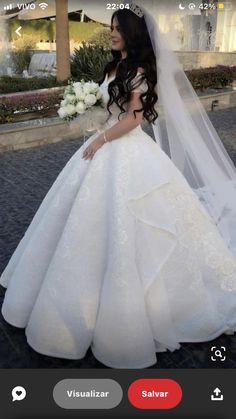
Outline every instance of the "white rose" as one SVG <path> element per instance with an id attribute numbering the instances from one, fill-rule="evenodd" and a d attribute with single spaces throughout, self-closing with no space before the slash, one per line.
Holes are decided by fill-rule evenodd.
<path id="1" fill-rule="evenodd" d="M 65 111 L 66 111 L 68 115 L 74 115 L 72 114 L 76 113 L 76 107 L 73 105 L 69 104 L 65 107 Z"/>
<path id="2" fill-rule="evenodd" d="M 76 98 L 80 101 L 83 101 L 85 97 L 85 95 L 82 89 L 80 88 L 76 88 L 75 91 Z"/>
<path id="3" fill-rule="evenodd" d="M 99 84 L 94 82 L 90 82 L 90 89 L 91 91 L 95 91 L 99 88 Z"/>
<path id="4" fill-rule="evenodd" d="M 82 93 L 78 94 L 77 99 L 80 101 L 84 101 L 85 97 L 85 93 L 84 92 L 80 92 Z"/>
<path id="5" fill-rule="evenodd" d="M 89 94 L 85 97 L 84 101 L 87 106 L 92 106 L 96 103 L 97 99 L 95 95 L 93 94 Z"/>
<path id="6" fill-rule="evenodd" d="M 64 100 L 61 101 L 61 107 L 66 106 L 67 102 L 65 98 Z"/>
<path id="7" fill-rule="evenodd" d="M 62 118 L 62 119 L 66 117 L 67 115 L 66 108 L 65 107 L 61 107 L 60 109 L 59 107 L 58 113 L 60 118 Z"/>
<path id="8" fill-rule="evenodd" d="M 92 82 L 86 82 L 85 84 L 84 82 L 83 89 L 88 93 L 92 93 L 96 92 L 99 86 L 98 83 Z"/>
<path id="9" fill-rule="evenodd" d="M 67 94 L 65 99 L 67 103 L 73 103 L 75 101 L 76 97 L 76 96 L 71 94 Z"/>
<path id="10" fill-rule="evenodd" d="M 76 107 L 76 111 L 78 114 L 82 114 L 84 113 L 86 108 L 85 107 L 84 103 L 82 102 L 78 102 L 77 106 Z"/>
<path id="11" fill-rule="evenodd" d="M 73 85 L 75 89 L 80 88 L 82 87 L 82 83 L 80 82 L 77 82 L 73 83 Z"/>
<path id="12" fill-rule="evenodd" d="M 90 94 L 91 89 L 90 88 L 89 84 L 85 83 L 83 87 L 83 92 L 86 94 L 84 95 Z"/>

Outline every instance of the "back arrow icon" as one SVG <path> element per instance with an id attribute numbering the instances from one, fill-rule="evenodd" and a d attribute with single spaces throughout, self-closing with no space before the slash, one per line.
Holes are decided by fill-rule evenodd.
<path id="1" fill-rule="evenodd" d="M 17 35 L 21 37 L 22 36 L 20 32 L 20 31 L 22 28 L 20 25 L 15 31 Z"/>

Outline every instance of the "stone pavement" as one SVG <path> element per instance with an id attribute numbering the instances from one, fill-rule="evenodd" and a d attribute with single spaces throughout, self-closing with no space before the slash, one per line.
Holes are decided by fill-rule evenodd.
<path id="1" fill-rule="evenodd" d="M 0 181 L 1 185 L 0 208 L 0 246 L 1 250 L 0 259 L 0 272 L 2 272 L 10 257 L 24 233 L 39 205 L 57 176 L 63 167 L 72 155 L 82 144 L 82 139 L 49 144 L 39 147 L 0 154 Z M 27 345 L 24 330 L 9 326 L 0 315 L 0 368 L 104 368 L 105 366 L 96 360 L 89 349 L 86 356 L 83 360 L 73 361 L 54 358 L 41 355 L 36 352 Z M 212 368 L 219 367 L 236 368 L 236 336 L 222 336 L 211 342 L 192 344 L 183 344 L 178 351 L 157 354 L 158 363 L 150 368 Z M 232 108 L 208 113 L 214 125 L 223 140 L 232 159 L 236 165 L 236 108 Z M 225 363 L 219 361 L 215 362 L 210 361 L 210 349 L 212 345 L 226 346 L 227 350 L 227 359 Z M 0 303 L 3 303 L 4 289 L 0 286 Z"/>

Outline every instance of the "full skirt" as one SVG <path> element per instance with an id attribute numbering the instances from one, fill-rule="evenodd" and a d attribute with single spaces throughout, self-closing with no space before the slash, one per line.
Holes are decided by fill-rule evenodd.
<path id="1" fill-rule="evenodd" d="M 95 357 L 105 365 L 115 368 L 144 368 L 157 363 L 156 353 L 167 350 L 173 351 L 179 348 L 181 342 L 210 341 L 223 333 L 236 330 L 236 260 L 220 235 L 216 226 L 183 176 L 162 149 L 139 126 L 126 135 L 103 145 L 90 161 L 82 159 L 83 149 L 95 138 L 95 134 L 72 156 L 55 181 L 42 202 L 26 232 L 13 254 L 0 279 L 0 284 L 7 288 L 2 309 L 3 315 L 7 322 L 17 327 L 26 328 L 27 341 L 37 352 L 51 356 L 70 359 L 82 359 L 90 346 Z"/>

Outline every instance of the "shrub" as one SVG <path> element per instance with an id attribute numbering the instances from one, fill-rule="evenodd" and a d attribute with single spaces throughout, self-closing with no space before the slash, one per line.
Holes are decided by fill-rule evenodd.
<path id="1" fill-rule="evenodd" d="M 34 40 L 29 36 L 29 35 L 25 34 L 20 38 L 19 38 L 14 42 L 13 43 L 13 48 L 11 51 L 11 59 L 14 69 L 14 73 L 18 74 L 22 74 L 23 71 L 28 69 L 31 59 L 32 54 L 31 50 L 35 48 L 36 44 Z"/>
<path id="2" fill-rule="evenodd" d="M 104 47 L 102 48 L 111 50 L 111 41 L 110 32 L 109 28 L 99 27 L 100 28 L 96 28 L 92 35 L 88 38 L 87 42 L 92 45 L 97 46 Z"/>
<path id="3" fill-rule="evenodd" d="M 69 28 L 70 40 L 72 40 L 80 43 L 88 40 L 91 35 L 96 29 L 104 27 L 99 23 L 95 22 L 76 22 L 70 21 L 69 24 Z"/>
<path id="4" fill-rule="evenodd" d="M 43 41 L 54 41 L 56 38 L 56 22 L 50 20 L 40 19 L 28 21 L 26 20 L 10 19 L 8 22 L 8 27 L 9 39 L 14 42 L 18 42 L 19 39 L 15 31 L 19 26 L 22 26 L 22 33 L 26 36 L 30 37 L 33 42 L 37 43 Z M 69 21 L 69 29 L 70 39 L 76 42 L 80 42 L 85 41 L 90 37 L 92 32 L 97 28 L 103 26 L 99 23 L 95 22 L 81 22 Z"/>
<path id="5" fill-rule="evenodd" d="M 19 42 L 19 39 L 15 31 L 19 26 L 22 26 L 22 33 L 24 33 L 24 36 L 30 37 L 32 41 L 36 43 L 42 41 L 51 40 L 51 41 L 55 39 L 55 21 L 41 19 L 37 20 L 24 21 L 16 19 L 13 19 L 8 22 L 9 39 L 15 43 Z"/>
<path id="6" fill-rule="evenodd" d="M 41 77 L 43 78 L 35 77 L 29 78 L 15 77 L 4 76 L 0 77 L 0 94 L 4 94 L 17 92 L 34 90 L 59 86 L 61 86 L 65 84 L 61 82 L 57 82 L 56 78 L 52 76 L 48 77 Z"/>
<path id="7" fill-rule="evenodd" d="M 8 123 L 13 122 L 14 118 L 14 110 L 11 106 L 10 109 L 8 106 L 3 103 L 1 103 L 0 106 L 0 124 Z"/>
<path id="8" fill-rule="evenodd" d="M 219 89 L 227 86 L 231 84 L 236 77 L 236 72 L 234 68 L 235 66 L 231 68 L 227 66 L 222 66 L 218 65 L 220 66 L 207 68 L 195 69 L 190 71 L 186 71 L 186 74 L 193 87 L 197 90 L 201 90 L 209 88 Z"/>
<path id="9" fill-rule="evenodd" d="M 236 65 L 232 65 L 228 66 L 224 65 L 218 65 L 217 68 L 222 71 L 224 71 L 228 76 L 231 83 L 233 81 L 231 80 L 236 80 Z"/>
<path id="10" fill-rule="evenodd" d="M 104 47 L 88 45 L 83 42 L 81 49 L 75 49 L 71 65 L 71 72 L 74 79 L 79 80 L 83 79 L 86 81 L 92 80 L 97 81 L 102 78 L 104 68 L 107 62 L 111 59 L 111 55 L 110 51 L 103 48 Z"/>
<path id="11" fill-rule="evenodd" d="M 26 114 L 30 112 L 35 112 L 44 111 L 51 109 L 58 109 L 62 96 L 62 92 L 54 92 L 45 92 L 29 93 L 22 95 L 5 96 L 0 99 L 0 124 L 11 122 L 14 120 L 15 115 Z"/>
<path id="12" fill-rule="evenodd" d="M 26 34 L 23 34 L 22 37 L 19 38 L 13 42 L 13 47 L 18 50 L 21 49 L 35 49 L 36 45 L 36 43 L 34 39 L 32 39 L 32 37 Z"/>
<path id="13" fill-rule="evenodd" d="M 22 74 L 24 70 L 28 70 L 29 65 L 31 60 L 31 55 L 32 55 L 29 49 L 30 48 L 23 48 L 21 49 L 13 50 L 11 53 L 11 59 L 14 69 L 13 68 L 14 73 L 18 74 Z"/>

